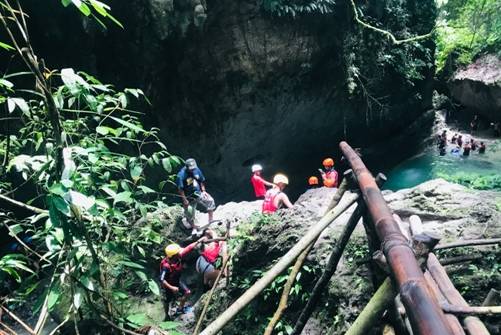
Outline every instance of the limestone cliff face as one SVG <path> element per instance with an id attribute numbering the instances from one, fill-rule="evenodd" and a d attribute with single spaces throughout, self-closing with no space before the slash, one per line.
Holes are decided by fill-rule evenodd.
<path id="1" fill-rule="evenodd" d="M 265 166 L 265 177 L 281 170 L 292 177 L 292 192 L 303 190 L 307 176 L 316 172 L 324 155 L 339 156 L 337 146 L 339 140 L 346 139 L 356 146 L 367 146 L 371 143 L 386 140 L 399 133 L 418 118 L 430 104 L 432 68 L 421 69 L 421 78 L 410 85 L 404 77 L 406 71 L 398 72 L 391 63 L 384 64 L 384 52 L 400 48 L 391 46 L 380 36 L 374 34 L 374 43 L 361 39 L 356 43 L 351 36 L 368 34 L 354 23 L 348 2 L 339 1 L 333 14 L 295 19 L 274 17 L 264 11 L 260 1 L 204 0 L 109 0 L 112 11 L 125 25 L 124 31 L 111 25 L 109 31 L 103 31 L 92 21 L 79 19 L 77 13 L 61 8 L 58 3 L 48 4 L 33 0 L 29 3 L 32 14 L 31 24 L 36 48 L 51 67 L 71 66 L 94 73 L 104 81 L 127 87 L 141 87 L 153 102 L 148 121 L 161 129 L 161 134 L 173 153 L 197 158 L 209 181 L 209 189 L 220 201 L 232 198 L 246 198 L 251 196 L 248 180 L 251 164 L 258 161 Z M 414 24 L 404 28 L 412 34 L 427 32 L 433 26 L 433 18 L 422 8 L 435 8 L 432 0 L 415 9 L 410 1 L 404 8 Z M 359 84 L 359 94 L 349 94 L 347 78 L 363 66 L 370 68 L 378 77 L 369 79 L 372 87 L 376 87 L 378 96 L 371 96 Z M 364 8 L 368 14 L 392 28 L 382 3 L 376 8 Z M 424 48 L 428 54 L 433 51 L 433 44 L 428 43 Z M 356 68 L 349 60 L 357 57 L 361 60 Z M 412 56 L 418 60 L 424 57 L 421 52 Z M 406 150 L 392 153 L 394 157 Z M 378 110 L 380 102 L 386 105 Z"/>
<path id="2" fill-rule="evenodd" d="M 449 86 L 452 97 L 463 105 L 481 114 L 490 120 L 495 121 L 501 121 L 501 61 L 496 55 L 486 55 L 479 58 L 474 62 L 466 67 L 458 70 L 450 81 Z"/>

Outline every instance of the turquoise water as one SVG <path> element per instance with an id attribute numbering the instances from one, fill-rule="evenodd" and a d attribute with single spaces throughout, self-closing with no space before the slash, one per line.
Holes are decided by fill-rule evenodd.
<path id="1" fill-rule="evenodd" d="M 384 189 L 396 190 L 413 187 L 423 182 L 440 177 L 448 177 L 452 178 L 467 174 L 475 174 L 483 176 L 487 176 L 496 174 L 501 175 L 501 140 L 492 141 L 486 140 L 487 149 L 485 154 L 479 154 L 478 151 L 472 151 L 470 155 L 466 157 L 460 156 L 453 156 L 450 152 L 452 145 L 448 146 L 446 156 L 439 156 L 438 149 L 434 146 L 429 148 L 422 153 L 407 160 L 401 163 L 386 174 L 388 179 L 385 185 Z"/>

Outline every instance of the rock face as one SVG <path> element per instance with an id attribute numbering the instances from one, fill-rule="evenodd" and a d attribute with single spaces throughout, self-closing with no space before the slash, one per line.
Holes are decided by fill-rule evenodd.
<path id="1" fill-rule="evenodd" d="M 454 99 L 458 101 L 463 105 L 481 114 L 490 120 L 495 121 L 501 121 L 501 60 L 495 55 L 486 55 L 479 58 L 473 63 L 462 69 L 458 70 L 450 81 L 449 88 Z"/>
<path id="2" fill-rule="evenodd" d="M 125 26 L 124 31 L 108 22 L 109 30 L 103 31 L 93 20 L 80 18 L 75 8 L 65 9 L 57 2 L 28 1 L 32 37 L 37 51 L 50 67 L 73 67 L 95 74 L 104 81 L 127 87 L 141 87 L 153 103 L 149 119 L 151 124 L 161 129 L 161 136 L 173 153 L 197 158 L 209 181 L 209 189 L 219 201 L 251 199 L 248 181 L 251 163 L 258 162 L 264 164 L 266 177 L 282 170 L 293 179 L 289 192 L 298 195 L 303 191 L 308 175 L 316 171 L 325 155 L 338 156 L 337 144 L 342 138 L 357 146 L 366 146 L 399 134 L 410 124 L 416 121 L 431 104 L 431 91 L 433 42 L 425 42 L 419 51 L 388 45 L 383 37 L 363 30 L 353 22 L 349 2 L 338 1 L 331 15 L 314 15 L 296 18 L 278 18 L 263 9 L 261 1 L 145 0 L 109 0 L 113 13 Z M 417 5 L 388 0 L 386 5 L 371 2 L 362 5 L 365 13 L 398 34 L 425 34 L 434 27 L 435 3 L 427 0 Z M 395 160 L 409 148 L 409 138 L 405 138 L 407 145 L 390 149 Z M 406 20 L 401 20 L 397 10 L 385 12 L 396 6 L 406 13 Z M 408 69 L 409 64 L 431 64 L 418 68 Z M 369 83 L 362 77 L 370 77 Z M 408 79 L 410 73 L 416 77 Z"/>

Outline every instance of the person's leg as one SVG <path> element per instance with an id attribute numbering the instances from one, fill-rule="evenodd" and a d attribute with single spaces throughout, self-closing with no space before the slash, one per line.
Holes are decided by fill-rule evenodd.
<path id="1" fill-rule="evenodd" d="M 180 290 L 183 294 L 181 298 L 179 300 L 179 308 L 182 312 L 184 308 L 187 300 L 191 294 L 191 291 L 183 280 L 181 279 L 179 283 L 179 286 Z"/>
<path id="2" fill-rule="evenodd" d="M 211 289 L 214 284 L 218 276 L 219 276 L 220 270 L 217 270 L 215 269 L 211 271 L 206 271 L 206 273 L 204 275 L 204 284 L 208 285 Z"/>
<path id="3" fill-rule="evenodd" d="M 199 203 L 207 210 L 208 216 L 208 224 L 210 224 L 213 220 L 213 213 L 215 209 L 215 202 L 211 195 L 206 192 L 204 192 L 199 199 Z"/>

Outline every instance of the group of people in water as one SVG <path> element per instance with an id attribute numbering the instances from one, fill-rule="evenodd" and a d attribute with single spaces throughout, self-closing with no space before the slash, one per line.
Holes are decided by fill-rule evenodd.
<path id="1" fill-rule="evenodd" d="M 471 152 L 478 151 L 479 154 L 484 154 L 486 150 L 486 144 L 482 141 L 478 142 L 472 137 L 468 135 L 463 136 L 463 135 L 459 133 L 455 133 L 449 140 L 447 130 L 443 130 L 442 133 L 437 135 L 437 144 L 440 156 L 445 156 L 447 153 L 448 143 L 452 146 L 450 153 L 456 156 L 469 156 Z"/>
<path id="2" fill-rule="evenodd" d="M 182 201 L 186 221 L 192 230 L 192 236 L 197 239 L 183 248 L 178 243 L 172 243 L 166 246 L 164 250 L 165 255 L 160 264 L 160 281 L 165 293 L 166 316 L 168 316 L 170 303 L 178 299 L 179 305 L 174 314 L 181 314 L 187 312 L 190 308 L 185 304 L 192 292 L 182 277 L 183 269 L 183 259 L 197 248 L 201 251 L 195 263 L 195 269 L 201 276 L 206 288 L 211 288 L 221 271 L 221 267 L 228 255 L 225 239 L 218 237 L 216 232 L 208 227 L 215 222 L 213 215 L 215 208 L 215 201 L 205 188 L 205 178 L 194 158 L 189 158 L 178 173 L 176 182 L 179 195 Z M 265 180 L 262 175 L 263 167 L 259 164 L 254 164 L 251 168 L 252 173 L 251 181 L 254 191 L 255 197 L 262 200 L 261 210 L 263 214 L 272 214 L 282 207 L 291 208 L 293 205 L 283 190 L 290 184 L 287 176 L 280 173 L 274 176 L 272 182 Z M 324 187 L 338 187 L 338 174 L 334 168 L 334 159 L 327 158 L 323 160 L 323 169 L 319 169 L 321 179 Z M 200 230 L 194 219 L 197 206 L 203 207 L 208 214 L 208 221 L 204 229 Z M 307 181 L 311 188 L 319 187 L 319 179 L 315 176 L 311 176 Z"/>

